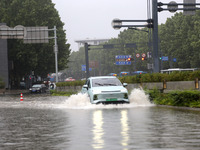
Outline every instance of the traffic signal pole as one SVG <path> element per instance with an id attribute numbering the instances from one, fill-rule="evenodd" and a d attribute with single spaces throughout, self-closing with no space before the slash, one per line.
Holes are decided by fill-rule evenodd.
<path id="1" fill-rule="evenodd" d="M 158 3 L 157 0 L 152 0 L 152 10 L 153 26 L 153 55 L 154 63 L 153 72 L 157 72 L 161 71 L 159 69 L 159 63 L 158 48 L 158 15 L 157 6 L 158 8 L 157 3 Z"/>
<path id="2" fill-rule="evenodd" d="M 56 77 L 56 84 L 58 81 L 58 64 L 57 55 L 58 51 L 57 40 L 56 27 L 55 25 L 54 28 L 54 38 L 55 44 L 54 42 L 55 46 L 54 44 L 55 59 L 55 63 Z"/>
<path id="3" fill-rule="evenodd" d="M 85 46 L 85 54 L 86 68 L 86 79 L 88 79 L 90 75 L 89 72 L 89 64 L 88 51 L 88 43 L 85 43 L 84 48 Z"/>

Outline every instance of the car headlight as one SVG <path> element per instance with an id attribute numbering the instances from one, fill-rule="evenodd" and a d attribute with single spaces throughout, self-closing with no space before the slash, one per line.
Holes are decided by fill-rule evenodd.
<path id="1" fill-rule="evenodd" d="M 93 92 L 92 90 L 93 94 L 100 94 L 101 92 L 101 90 L 93 90 Z"/>
<path id="2" fill-rule="evenodd" d="M 37 90 L 40 90 L 40 88 L 37 88 Z"/>
<path id="3" fill-rule="evenodd" d="M 122 91 L 123 93 L 128 91 L 126 90 L 128 89 L 123 88 L 125 89 L 121 89 L 121 93 Z"/>

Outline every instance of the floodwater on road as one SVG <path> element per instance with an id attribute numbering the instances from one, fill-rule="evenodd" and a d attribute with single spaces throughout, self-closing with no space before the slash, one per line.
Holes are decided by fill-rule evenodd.
<path id="1" fill-rule="evenodd" d="M 26 150 L 30 149 L 37 150 L 91 150 L 95 149 L 120 150 L 133 150 L 131 149 L 145 150 L 199 150 L 200 146 L 200 111 L 187 110 L 175 108 L 158 107 L 150 103 L 146 94 L 141 89 L 136 89 L 129 95 L 131 102 L 130 104 L 111 105 L 91 105 L 87 96 L 81 94 L 73 95 L 69 97 L 55 96 L 56 97 L 41 94 L 25 95 L 24 94 L 23 101 L 20 101 L 20 96 L 0 96 L 0 150 Z"/>

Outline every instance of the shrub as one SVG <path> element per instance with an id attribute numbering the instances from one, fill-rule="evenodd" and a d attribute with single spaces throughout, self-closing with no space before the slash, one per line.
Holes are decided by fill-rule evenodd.
<path id="1" fill-rule="evenodd" d="M 1 89 L 5 88 L 5 84 L 1 78 L 0 79 L 0 89 Z"/>
<path id="2" fill-rule="evenodd" d="M 153 90 L 148 91 L 151 102 L 152 100 L 155 104 L 162 105 L 180 106 L 189 107 L 200 107 L 200 91 L 174 91 L 167 94 L 168 93 L 161 93 L 159 90 L 155 89 Z"/>
<path id="3" fill-rule="evenodd" d="M 56 83 L 57 88 L 58 87 L 67 86 L 80 86 L 84 85 L 85 81 L 79 80 L 75 81 L 67 82 L 60 82 Z"/>
<path id="4" fill-rule="evenodd" d="M 73 91 L 67 92 L 61 91 L 51 90 L 50 92 L 52 96 L 69 96 L 73 94 L 76 94 L 76 92 L 71 92 Z"/>

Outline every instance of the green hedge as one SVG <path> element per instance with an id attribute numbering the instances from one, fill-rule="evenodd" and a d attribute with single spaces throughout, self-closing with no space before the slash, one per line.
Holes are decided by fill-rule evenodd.
<path id="1" fill-rule="evenodd" d="M 196 107 L 200 108 L 200 91 L 175 91 L 165 94 L 167 93 L 162 93 L 158 90 L 155 89 L 155 90 L 148 91 L 150 98 L 150 100 L 154 102 L 155 104 L 162 105 L 180 106 L 185 107 Z"/>
<path id="2" fill-rule="evenodd" d="M 1 78 L 0 79 L 0 89 L 1 89 L 5 88 L 5 84 Z"/>
<path id="3" fill-rule="evenodd" d="M 67 86 L 83 86 L 85 83 L 85 81 L 78 80 L 78 81 L 64 82 L 60 82 L 56 83 L 57 88 L 58 87 Z"/>
<path id="4" fill-rule="evenodd" d="M 170 74 L 153 73 L 143 74 L 131 76 L 120 77 L 121 82 L 131 83 L 135 83 L 152 82 L 163 82 L 164 80 L 169 81 L 192 81 L 196 79 L 197 78 L 199 78 L 200 80 L 200 71 L 196 71 L 192 72 L 174 72 Z"/>
<path id="5" fill-rule="evenodd" d="M 76 94 L 76 92 L 67 92 L 61 91 L 51 90 L 50 92 L 52 96 L 69 96 L 73 94 Z"/>
<path id="6" fill-rule="evenodd" d="M 136 75 L 131 76 L 119 77 L 120 81 L 123 83 L 136 83 L 153 82 L 163 82 L 164 80 L 169 81 L 192 81 L 199 77 L 200 80 L 200 71 L 196 71 L 192 72 L 174 72 L 170 74 L 152 73 Z M 59 82 L 55 85 L 59 87 L 66 86 L 81 86 L 85 84 L 85 81 L 77 80 L 78 81 L 66 82 Z"/>

